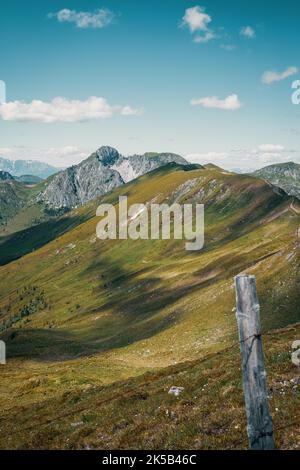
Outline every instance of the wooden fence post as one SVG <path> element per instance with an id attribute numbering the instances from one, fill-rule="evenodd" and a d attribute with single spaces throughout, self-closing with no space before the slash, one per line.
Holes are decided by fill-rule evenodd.
<path id="1" fill-rule="evenodd" d="M 242 361 L 243 383 L 247 420 L 248 424 L 247 429 L 250 447 L 252 449 L 275 449 L 272 419 L 269 412 L 266 375 L 261 335 L 260 310 L 256 287 L 256 280 L 254 275 L 240 275 L 235 277 L 236 297 L 236 314 L 238 326 Z"/>
<path id="2" fill-rule="evenodd" d="M 0 363 L 1 365 L 5 365 L 6 363 L 6 345 L 4 341 L 0 340 Z"/>

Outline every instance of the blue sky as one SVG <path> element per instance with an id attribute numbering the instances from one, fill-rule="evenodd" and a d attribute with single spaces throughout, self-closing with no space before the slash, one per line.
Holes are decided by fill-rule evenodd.
<path id="1" fill-rule="evenodd" d="M 293 160 L 300 163 L 300 107 L 291 103 L 292 82 L 300 78 L 299 46 L 300 42 L 299 18 L 300 4 L 294 0 L 250 1 L 224 0 L 202 0 L 194 2 L 183 0 L 84 0 L 41 0 L 13 1 L 0 5 L 0 77 L 7 86 L 6 104 L 0 106 L 0 154 L 13 158 L 35 158 L 60 166 L 76 163 L 101 145 L 112 145 L 125 155 L 149 151 L 173 151 L 199 162 L 212 161 L 227 168 L 257 168 L 273 162 Z"/>

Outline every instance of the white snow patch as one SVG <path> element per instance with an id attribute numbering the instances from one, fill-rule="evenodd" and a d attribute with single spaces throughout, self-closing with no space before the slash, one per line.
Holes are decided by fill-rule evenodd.
<path id="1" fill-rule="evenodd" d="M 128 160 L 124 159 L 117 165 L 115 165 L 111 166 L 111 169 L 119 172 L 124 182 L 126 183 L 138 177 L 138 173 L 136 173 Z"/>

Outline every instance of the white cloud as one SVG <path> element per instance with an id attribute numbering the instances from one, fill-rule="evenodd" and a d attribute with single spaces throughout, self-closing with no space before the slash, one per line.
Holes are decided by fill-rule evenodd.
<path id="1" fill-rule="evenodd" d="M 284 72 L 268 71 L 264 72 L 262 76 L 262 82 L 265 84 L 269 85 L 275 82 L 277 82 L 285 79 L 296 74 L 298 72 L 298 68 L 294 66 L 292 66 L 283 71 Z"/>
<path id="2" fill-rule="evenodd" d="M 203 7 L 202 9 L 200 6 L 197 6 L 186 9 L 185 14 L 182 21 L 183 25 L 185 25 L 189 27 L 191 33 L 193 33 L 197 31 L 206 31 L 208 28 L 208 24 L 212 21 L 211 16 L 205 13 Z"/>
<path id="3" fill-rule="evenodd" d="M 224 152 L 215 152 L 211 151 L 213 152 L 201 153 L 195 153 L 189 154 L 186 156 L 187 160 L 194 162 L 211 163 L 219 163 L 227 159 L 228 157 L 228 153 Z"/>
<path id="4" fill-rule="evenodd" d="M 144 110 L 142 109 L 136 109 L 129 106 L 126 106 L 121 109 L 121 115 L 126 116 L 139 116 L 143 114 Z"/>
<path id="5" fill-rule="evenodd" d="M 246 38 L 250 39 L 254 39 L 256 37 L 256 33 L 254 29 L 250 26 L 244 26 L 240 31 L 240 35 Z"/>
<path id="6" fill-rule="evenodd" d="M 186 9 L 182 21 L 181 26 L 185 26 L 189 28 L 191 34 L 198 33 L 194 37 L 194 42 L 199 43 L 206 43 L 215 38 L 215 34 L 208 26 L 212 20 L 211 16 L 206 13 L 203 8 L 199 6 L 197 6 Z"/>
<path id="7" fill-rule="evenodd" d="M 208 42 L 216 37 L 214 32 L 212 31 L 208 31 L 204 33 L 203 36 L 198 35 L 194 37 L 194 42 L 197 43 L 201 43 L 203 44 Z"/>
<path id="8" fill-rule="evenodd" d="M 57 97 L 49 102 L 44 102 L 40 100 L 34 100 L 28 103 L 17 101 L 10 102 L 0 105 L 0 115 L 3 120 L 25 122 L 23 121 L 48 123 L 59 122 L 82 122 L 91 120 L 111 118 L 114 114 L 119 114 L 125 116 L 141 115 L 143 111 L 140 109 L 135 109 L 128 106 L 111 106 L 105 98 L 93 96 L 84 101 L 76 100 L 68 100 L 62 97 Z"/>
<path id="9" fill-rule="evenodd" d="M 285 147 L 281 145 L 277 144 L 261 144 L 263 145 L 259 145 L 258 149 L 263 152 L 269 153 L 270 152 L 281 152 L 285 150 Z"/>
<path id="10" fill-rule="evenodd" d="M 74 23 L 77 28 L 85 29 L 89 28 L 96 29 L 101 29 L 110 24 L 113 20 L 115 16 L 110 10 L 103 8 L 97 9 L 93 12 L 79 12 L 65 8 L 55 13 L 50 13 L 48 16 L 51 18 L 56 18 L 60 22 L 65 22 Z"/>
<path id="11" fill-rule="evenodd" d="M 213 108 L 227 110 L 236 110 L 240 108 L 241 108 L 242 104 L 236 94 L 232 94 L 234 95 L 229 95 L 229 96 L 222 100 L 215 96 L 206 97 L 198 99 L 192 99 L 191 101 L 191 105 L 194 106 L 198 106 L 198 105 L 202 106 L 206 108 Z"/>
<path id="12" fill-rule="evenodd" d="M 241 148 L 223 152 L 217 151 L 212 151 L 204 153 L 191 153 L 186 156 L 187 160 L 196 163 L 204 164 L 207 163 L 213 163 L 227 169 L 238 169 L 245 172 L 252 171 L 261 167 L 277 163 L 284 163 L 290 161 L 294 161 L 300 163 L 300 152 L 296 150 L 287 150 L 284 146 L 275 144 L 264 144 L 252 149 L 245 149 Z"/>

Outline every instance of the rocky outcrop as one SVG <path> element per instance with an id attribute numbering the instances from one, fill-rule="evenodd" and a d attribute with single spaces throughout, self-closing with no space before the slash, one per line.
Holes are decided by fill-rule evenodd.
<path id="1" fill-rule="evenodd" d="M 115 169 L 120 173 L 124 181 L 127 182 L 151 171 L 159 167 L 166 165 L 171 162 L 183 165 L 187 165 L 187 161 L 185 159 L 178 155 L 170 153 L 146 153 L 142 155 L 134 155 L 129 157 L 125 157 L 121 156 L 116 162 L 113 167 Z"/>
<path id="2" fill-rule="evenodd" d="M 43 203 L 48 207 L 54 209 L 70 209 L 79 206 L 108 192 L 121 185 L 130 181 L 135 178 L 166 164 L 173 162 L 184 165 L 187 164 L 186 160 L 178 155 L 168 153 L 136 155 L 128 157 L 124 157 L 115 149 L 111 147 L 105 146 L 99 149 L 88 158 L 79 164 L 71 167 L 55 175 L 48 180 L 45 190 L 40 193 L 37 197 L 38 201 Z"/>
<path id="3" fill-rule="evenodd" d="M 53 209 L 70 209 L 81 205 L 89 201 L 110 191 L 120 185 L 125 183 L 118 172 L 110 168 L 109 162 L 113 161 L 116 156 L 113 150 L 111 155 L 106 147 L 92 154 L 89 158 L 78 165 L 69 168 L 53 176 L 50 180 L 45 190 L 38 195 L 38 201 Z"/>
<path id="4" fill-rule="evenodd" d="M 287 194 L 298 197 L 300 200 L 300 165 L 293 162 L 288 162 L 281 164 L 276 164 L 265 167 L 253 173 L 256 176 L 264 179 L 274 185 L 284 190 Z"/>

